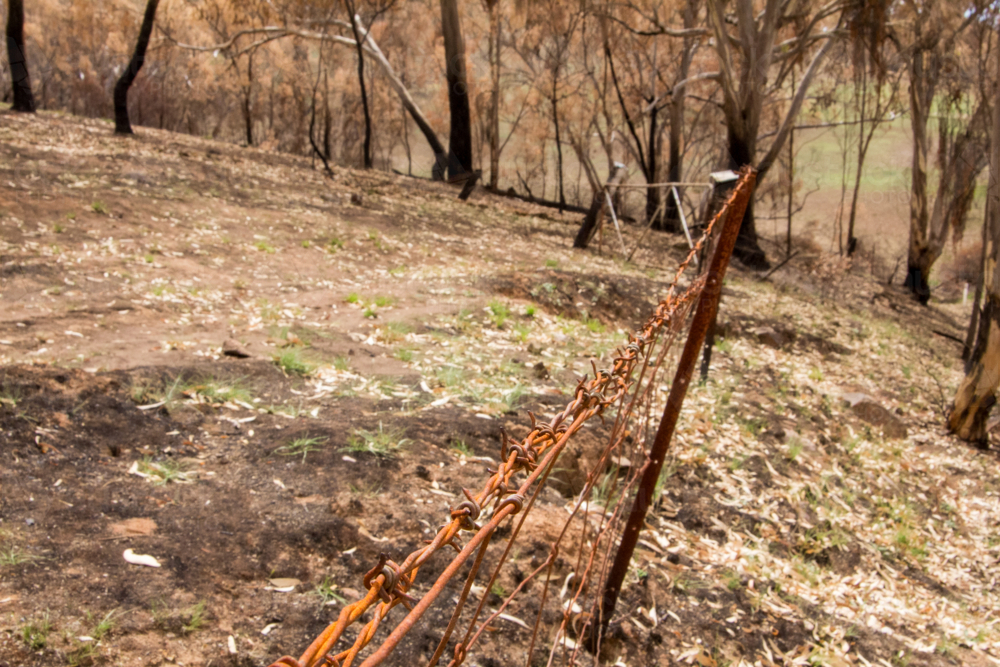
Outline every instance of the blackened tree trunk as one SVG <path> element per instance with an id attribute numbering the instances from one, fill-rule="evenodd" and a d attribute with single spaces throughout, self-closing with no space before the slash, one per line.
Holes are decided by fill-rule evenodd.
<path id="1" fill-rule="evenodd" d="M 360 33 L 358 22 L 358 17 L 355 13 L 354 1 L 350 0 L 345 0 L 345 7 L 350 14 L 350 22 L 356 45 L 358 63 L 357 67 L 365 126 L 365 132 L 363 146 L 363 165 L 365 169 L 372 169 L 371 142 L 371 117 L 366 88 L 364 66 L 364 41 Z"/>
<path id="2" fill-rule="evenodd" d="M 133 134 L 128 111 L 128 92 L 144 63 L 145 56 L 152 31 L 159 0 L 148 0 L 135 49 L 128 65 L 116 83 L 113 96 L 115 113 L 115 134 Z"/>
<path id="3" fill-rule="evenodd" d="M 591 205 L 574 240 L 573 247 L 583 249 L 587 247 L 592 237 L 600 225 L 607 199 L 614 199 L 614 192 L 628 174 L 623 165 L 615 164 L 605 187 L 595 189 Z"/>
<path id="4" fill-rule="evenodd" d="M 659 107 L 653 105 L 650 110 L 649 143 L 648 147 L 646 172 L 648 184 L 654 184 L 659 182 L 659 160 L 660 148 L 658 140 L 659 132 L 658 121 Z M 661 200 L 661 189 L 657 187 L 649 187 L 647 191 L 646 212 L 646 220 L 650 222 L 654 229 L 663 229 L 662 216 L 658 216 Z"/>
<path id="5" fill-rule="evenodd" d="M 471 121 L 466 70 L 464 42 L 461 31 L 457 0 L 441 0 L 442 28 L 445 48 L 447 81 L 451 124 L 448 169 L 448 178 L 454 178 L 472 172 L 472 146 Z"/>
<path id="6" fill-rule="evenodd" d="M 23 0 L 8 0 L 8 19 L 6 27 L 6 36 L 9 67 L 11 75 L 13 99 L 13 110 L 21 112 L 34 113 L 35 105 L 27 63 L 23 33 L 24 23 Z"/>
<path id="7" fill-rule="evenodd" d="M 500 146 L 499 138 L 500 60 L 500 0 L 487 0 L 490 17 L 489 54 L 491 88 L 488 127 L 488 133 L 490 152 L 490 174 L 489 189 L 494 192 L 498 191 Z"/>
<path id="8" fill-rule="evenodd" d="M 558 69 L 553 73 L 552 96 L 551 98 L 553 121 L 555 132 L 555 141 L 557 152 L 558 199 L 560 206 L 560 211 L 565 210 L 566 202 L 564 188 L 564 183 L 563 154 L 561 144 L 560 127 L 558 109 L 558 91 L 557 87 L 558 79 Z"/>
<path id="9" fill-rule="evenodd" d="M 769 264 L 763 251 L 760 246 L 755 224 L 754 213 L 754 197 L 751 197 L 747 206 L 733 253 L 743 264 L 751 268 L 760 269 L 768 268 Z M 743 165 L 754 164 L 756 137 L 756 126 L 750 136 L 743 136 L 730 127 L 728 133 L 729 162 L 728 167 L 734 171 L 738 171 Z"/>
<path id="10" fill-rule="evenodd" d="M 243 88 L 242 112 L 244 120 L 245 138 L 248 146 L 253 146 L 253 107 L 252 103 L 253 91 L 253 61 L 255 50 L 251 50 L 248 54 L 247 75 L 247 84 Z"/>

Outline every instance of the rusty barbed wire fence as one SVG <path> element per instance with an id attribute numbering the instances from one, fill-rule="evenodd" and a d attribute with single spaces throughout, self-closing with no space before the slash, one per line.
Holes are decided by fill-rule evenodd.
<path id="1" fill-rule="evenodd" d="M 373 667 L 383 662 L 447 587 L 463 565 L 476 553 L 454 612 L 428 665 L 437 666 L 456 628 L 496 530 L 505 519 L 520 514 L 463 637 L 455 647 L 449 667 L 459 667 L 488 625 L 508 608 L 520 591 L 546 571 L 546 580 L 532 632 L 526 665 L 530 665 L 559 549 L 579 511 L 584 509 L 580 545 L 586 544 L 592 504 L 588 501 L 599 473 L 629 436 L 627 427 L 638 408 L 650 408 L 655 379 L 691 308 L 703 293 L 709 276 L 696 277 L 684 291 L 678 289 L 684 272 L 731 209 L 749 196 L 753 185 L 753 170 L 744 169 L 739 183 L 675 273 L 666 294 L 640 330 L 630 335 L 610 368 L 595 369 L 593 378 L 582 377 L 575 390 L 573 399 L 547 423 L 541 423 L 530 411 L 531 431 L 518 442 L 501 429 L 501 460 L 478 494 L 462 489 L 466 499 L 451 509 L 449 520 L 426 545 L 412 552 L 399 564 L 383 553 L 363 578 L 366 595 L 343 608 L 335 621 L 320 633 L 299 658 L 281 656 L 271 667 L 349 667 L 372 641 L 393 608 L 402 604 L 409 612 L 360 666 Z M 530 511 L 568 441 L 594 416 L 602 418 L 611 406 L 618 406 L 609 442 L 588 474 L 584 488 L 544 562 L 529 574 L 476 629 L 488 593 L 504 565 Z M 564 650 L 573 650 L 567 661 L 573 664 L 581 644 L 567 642 L 566 626 L 575 618 L 589 625 L 600 618 L 599 595 L 593 597 L 589 612 L 575 612 L 604 546 L 599 579 L 606 580 L 610 550 L 627 496 L 639 477 L 632 473 L 625 481 L 611 516 L 603 512 L 584 564 L 584 549 L 578 550 L 573 598 L 563 606 L 563 619 L 550 651 L 548 662 L 551 666 L 561 637 Z M 418 600 L 410 595 L 421 567 L 436 553 L 450 547 L 457 552 L 431 587 Z M 351 647 L 331 654 L 347 628 L 374 607 L 372 618 L 360 629 Z M 632 447 L 639 449 L 649 439 L 647 434 Z M 466 544 L 461 542 L 461 532 L 472 533 Z M 519 484 L 516 476 L 523 473 L 525 477 Z"/>

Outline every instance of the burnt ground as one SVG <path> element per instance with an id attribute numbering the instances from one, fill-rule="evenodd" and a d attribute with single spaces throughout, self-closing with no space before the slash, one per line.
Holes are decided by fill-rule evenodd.
<path id="1" fill-rule="evenodd" d="M 448 187 L 389 175 L 340 170 L 328 181 L 305 160 L 153 131 L 116 139 L 106 123 L 45 114 L 31 119 L 7 114 L 0 120 L 0 665 L 262 665 L 302 650 L 363 589 L 361 579 L 383 551 L 398 559 L 423 544 L 466 488 L 478 488 L 499 448 L 501 426 L 517 436 L 526 432 L 528 410 L 544 416 L 562 408 L 592 358 L 606 359 L 653 307 L 680 256 L 675 237 L 653 238 L 632 262 L 570 248 L 577 220 L 479 193 L 466 205 Z M 934 331 L 961 336 L 959 307 L 941 303 L 925 310 L 846 268 L 835 296 L 813 257 L 801 257 L 767 283 L 734 269 L 725 296 L 711 377 L 690 394 L 673 457 L 602 658 L 610 664 L 990 664 L 1000 656 L 995 629 L 997 457 L 954 441 L 940 429 L 941 412 L 961 373 L 956 344 Z M 509 592 L 544 559 L 606 429 L 597 424 L 581 433 L 526 524 L 496 592 Z M 487 666 L 523 661 L 531 633 L 505 619 L 486 632 L 469 663 Z M 433 607 L 388 662 L 411 665 L 429 657 L 451 612 L 447 603 Z M 905 438 L 892 438 L 851 411 L 838 398 L 845 391 L 867 392 L 907 427 Z M 356 449 L 364 434 L 381 434 L 400 447 L 381 456 Z M 533 584 L 509 613 L 532 624 L 540 587 Z M 446 564 L 441 557 L 422 569 L 415 595 L 424 592 Z M 543 613 L 542 638 L 550 642 L 561 617 L 553 607 Z M 156 557 L 159 569 L 128 564 L 124 550 Z M 559 559 L 554 574 L 562 582 L 575 566 L 572 551 Z M 252 356 L 238 360 L 221 354 L 231 338 Z M 289 592 L 271 582 L 297 579 Z M 548 646 L 533 661 L 545 665 Z"/>

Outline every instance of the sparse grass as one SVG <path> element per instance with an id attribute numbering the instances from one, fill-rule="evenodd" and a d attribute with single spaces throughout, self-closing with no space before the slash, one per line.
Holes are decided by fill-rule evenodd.
<path id="1" fill-rule="evenodd" d="M 270 323 L 276 322 L 282 317 L 281 308 L 277 305 L 270 302 L 266 299 L 260 299 L 258 302 L 258 306 L 260 310 L 260 316 L 263 321 Z"/>
<path id="2" fill-rule="evenodd" d="M 337 251 L 343 249 L 345 243 L 340 239 L 336 237 L 332 237 L 326 244 L 326 249 L 332 253 Z"/>
<path id="3" fill-rule="evenodd" d="M 344 301 L 350 304 L 360 303 L 360 297 L 357 292 L 352 292 L 345 297 Z"/>
<path id="4" fill-rule="evenodd" d="M 622 486 L 619 482 L 616 472 L 612 470 L 603 474 L 599 480 L 592 488 L 591 497 L 591 501 L 602 507 L 607 508 L 613 507 L 616 503 L 622 491 Z"/>
<path id="5" fill-rule="evenodd" d="M 130 390 L 131 399 L 136 403 L 142 405 L 162 402 L 165 409 L 169 411 L 175 408 L 177 403 L 182 397 L 186 386 L 182 375 L 178 375 L 169 385 L 161 389 L 157 389 L 152 383 L 141 381 L 134 383 Z"/>
<path id="6" fill-rule="evenodd" d="M 525 316 L 530 318 L 534 316 L 537 311 L 537 307 L 533 304 L 529 304 L 525 309 Z"/>
<path id="7" fill-rule="evenodd" d="M 490 588 L 490 592 L 494 595 L 502 599 L 507 596 L 507 592 L 505 588 L 498 582 L 494 582 Z"/>
<path id="8" fill-rule="evenodd" d="M 951 657 L 959 645 L 946 634 L 942 634 L 935 647 L 935 652 L 946 657 Z"/>
<path id="9" fill-rule="evenodd" d="M 67 666 L 72 667 L 89 667 L 95 664 L 98 654 L 96 645 L 92 642 L 81 642 L 78 640 L 74 640 L 75 648 L 66 653 Z"/>
<path id="10" fill-rule="evenodd" d="M 715 347 L 718 351 L 727 355 L 731 353 L 733 345 L 731 340 L 724 338 L 718 338 L 715 342 Z"/>
<path id="11" fill-rule="evenodd" d="M 315 363 L 307 359 L 300 349 L 294 347 L 290 347 L 285 349 L 281 352 L 273 356 L 274 363 L 285 373 L 291 375 L 307 376 L 314 372 L 317 367 Z"/>
<path id="12" fill-rule="evenodd" d="M 741 430 L 747 435 L 756 438 L 763 432 L 766 427 L 767 423 L 763 418 L 751 417 L 749 418 L 740 418 L 740 424 Z"/>
<path id="13" fill-rule="evenodd" d="M 5 405 L 12 407 L 16 407 L 23 397 L 19 389 L 12 388 L 9 384 L 0 385 L 0 406 Z"/>
<path id="14" fill-rule="evenodd" d="M 115 627 L 115 618 L 118 613 L 117 609 L 109 612 L 96 623 L 89 634 L 95 641 L 99 641 Z M 89 622 L 94 619 L 88 611 L 87 616 Z"/>
<path id="15" fill-rule="evenodd" d="M 789 442 L 785 454 L 785 458 L 790 461 L 795 461 L 801 453 L 803 449 L 803 443 L 797 438 L 792 438 Z"/>
<path id="16" fill-rule="evenodd" d="M 313 594 L 319 597 L 321 601 L 321 606 L 329 605 L 335 602 L 342 604 L 346 604 L 346 599 L 337 593 L 338 587 L 330 577 L 325 577 L 321 583 L 313 590 Z"/>
<path id="17" fill-rule="evenodd" d="M 20 629 L 21 638 L 31 651 L 42 651 L 47 646 L 48 636 L 52 628 L 48 613 L 47 612 L 23 624 Z"/>
<path id="18" fill-rule="evenodd" d="M 187 617 L 187 621 L 182 626 L 184 633 L 189 634 L 203 628 L 206 623 L 205 613 L 206 603 L 202 600 L 185 610 L 183 615 Z"/>
<path id="19" fill-rule="evenodd" d="M 59 234 L 63 233 L 65 230 L 65 226 L 59 223 L 54 223 L 53 226 L 53 231 L 55 234 Z"/>
<path id="20" fill-rule="evenodd" d="M 531 329 L 527 324 L 521 323 L 516 323 L 513 327 L 512 337 L 522 343 L 526 342 L 530 333 Z"/>
<path id="21" fill-rule="evenodd" d="M 560 266 L 558 260 L 553 259 L 549 258 L 551 259 L 546 259 L 545 264 L 546 268 L 552 269 L 556 269 Z"/>
<path id="22" fill-rule="evenodd" d="M 327 442 L 328 438 L 322 437 L 302 437 L 294 440 L 289 443 L 274 450 L 274 453 L 286 456 L 297 456 L 301 454 L 303 463 L 305 462 L 308 453 L 322 451 L 323 445 Z"/>
<path id="23" fill-rule="evenodd" d="M 362 313 L 365 318 L 369 319 L 373 319 L 377 317 L 377 314 L 374 308 L 370 306 L 367 306 Z"/>
<path id="24" fill-rule="evenodd" d="M 605 332 L 605 328 L 604 324 L 597 319 L 593 318 L 587 318 L 584 322 L 585 326 L 593 333 L 598 334 Z"/>
<path id="25" fill-rule="evenodd" d="M 436 372 L 436 376 L 439 382 L 446 388 L 455 388 L 462 384 L 464 380 L 464 370 L 456 366 L 441 366 Z"/>
<path id="26" fill-rule="evenodd" d="M 694 590 L 704 589 L 709 586 L 702 580 L 683 574 L 681 574 L 674 578 L 672 586 L 675 592 L 682 594 L 686 594 Z"/>
<path id="27" fill-rule="evenodd" d="M 371 304 L 379 308 L 383 308 L 392 306 L 396 304 L 396 299 L 393 297 L 385 295 L 378 295 L 372 300 Z"/>
<path id="28" fill-rule="evenodd" d="M 399 347 L 394 352 L 394 357 L 400 361 L 406 363 L 410 363 L 413 358 L 413 349 L 408 347 Z"/>
<path id="29" fill-rule="evenodd" d="M 277 249 L 266 240 L 259 240 L 254 243 L 254 247 L 259 251 L 264 252 L 268 254 L 274 254 Z"/>
<path id="30" fill-rule="evenodd" d="M 394 458 L 410 441 L 402 436 L 403 432 L 401 429 L 385 429 L 380 420 L 377 431 L 370 431 L 362 429 L 355 429 L 349 439 L 348 444 L 344 451 L 355 453 L 369 453 L 379 458 Z"/>
<path id="31" fill-rule="evenodd" d="M 332 364 L 335 370 L 342 371 L 346 371 L 350 368 L 350 363 L 348 357 L 343 355 L 339 355 L 333 359 Z"/>
<path id="32" fill-rule="evenodd" d="M 672 456 L 670 459 L 665 462 L 654 489 L 653 502 L 657 502 L 661 497 L 665 483 L 677 472 L 680 466 L 680 461 Z"/>
<path id="33" fill-rule="evenodd" d="M 185 391 L 198 394 L 213 403 L 224 403 L 234 401 L 241 401 L 249 404 L 253 399 L 249 390 L 240 385 L 240 380 L 234 380 L 227 383 L 223 383 L 213 378 L 207 378 L 186 387 Z"/>
<path id="34" fill-rule="evenodd" d="M 139 472 L 149 476 L 155 485 L 163 486 L 171 482 L 180 483 L 189 481 L 188 476 L 184 470 L 180 462 L 170 459 L 156 462 L 149 457 L 144 457 L 138 464 L 137 468 Z"/>
<path id="35" fill-rule="evenodd" d="M 310 240 L 306 239 L 301 242 L 301 246 L 306 249 L 310 248 L 312 244 Z"/>
<path id="36" fill-rule="evenodd" d="M 510 317 L 511 313 L 509 307 L 500 300 L 494 299 L 489 302 L 488 306 L 490 313 L 490 319 L 496 328 L 502 328 L 504 324 Z"/>
<path id="37" fill-rule="evenodd" d="M 380 483 L 376 482 L 369 484 L 364 484 L 356 485 L 352 483 L 348 485 L 351 493 L 357 495 L 368 498 L 375 498 L 381 493 L 382 487 Z"/>
<path id="38" fill-rule="evenodd" d="M 406 335 L 413 332 L 412 325 L 397 320 L 392 322 L 388 322 L 381 326 L 379 330 L 379 337 L 389 343 L 393 343 L 398 342 L 404 339 Z"/>
<path id="39" fill-rule="evenodd" d="M 467 457 L 471 457 L 473 453 L 471 449 L 465 441 L 460 439 L 452 441 L 451 450 L 458 452 L 458 453 Z"/>
<path id="40" fill-rule="evenodd" d="M 91 210 L 95 213 L 105 215 L 108 213 L 108 209 L 104 202 L 100 200 L 94 200 L 91 205 Z"/>
<path id="41" fill-rule="evenodd" d="M 10 546 L 0 550 L 0 567 L 15 567 L 22 564 L 39 560 L 39 557 L 33 555 L 23 551 L 15 546 Z"/>
<path id="42" fill-rule="evenodd" d="M 743 586 L 740 575 L 732 570 L 726 570 L 723 574 L 723 582 L 727 589 L 734 592 L 741 589 Z"/>
<path id="43" fill-rule="evenodd" d="M 520 399 L 527 393 L 527 389 L 522 384 L 518 384 L 502 394 L 503 405 L 506 413 L 513 410 Z"/>
<path id="44" fill-rule="evenodd" d="M 824 375 L 821 369 L 817 368 L 814 368 L 809 371 L 808 378 L 816 382 L 820 382 L 824 380 Z"/>

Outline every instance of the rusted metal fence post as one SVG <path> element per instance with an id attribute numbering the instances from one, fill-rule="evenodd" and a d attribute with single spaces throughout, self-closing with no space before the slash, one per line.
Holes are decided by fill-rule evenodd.
<path id="1" fill-rule="evenodd" d="M 704 339 L 717 311 L 723 280 L 736 240 L 742 220 L 756 181 L 756 170 L 745 166 L 741 171 L 740 180 L 734 192 L 720 237 L 706 275 L 706 283 L 697 307 L 667 401 L 631 511 L 612 567 L 605 585 L 600 610 L 600 618 L 593 621 L 587 641 L 589 650 L 596 652 L 612 616 L 648 510 L 652 503 L 654 493 Z"/>

